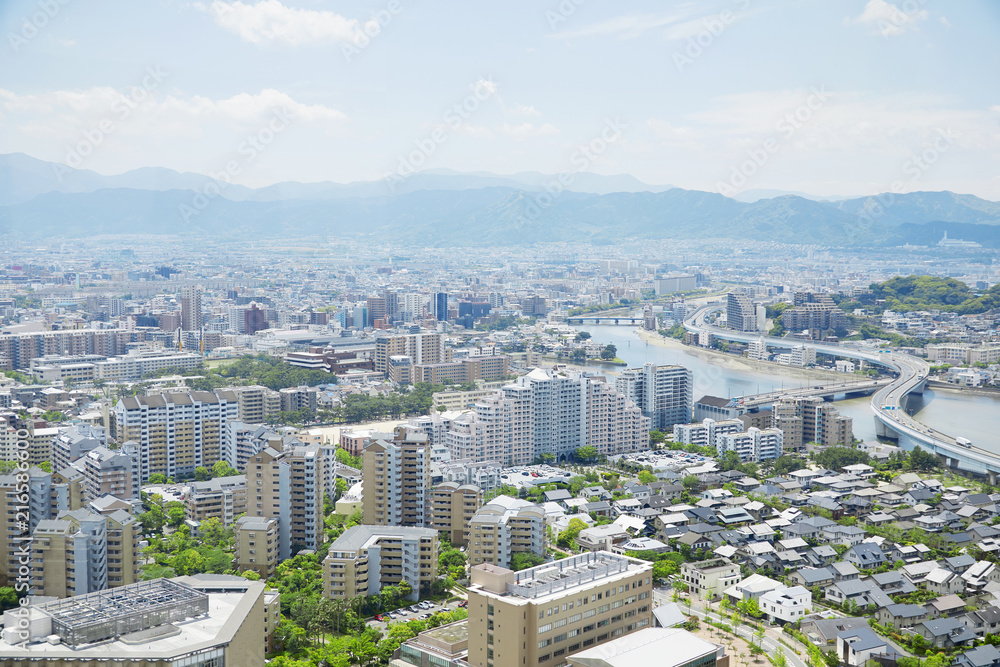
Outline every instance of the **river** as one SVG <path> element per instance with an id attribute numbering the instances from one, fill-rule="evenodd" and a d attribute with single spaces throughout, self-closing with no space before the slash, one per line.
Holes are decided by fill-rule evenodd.
<path id="1" fill-rule="evenodd" d="M 618 356 L 632 368 L 647 363 L 683 365 L 692 371 L 694 380 L 694 396 L 696 400 L 706 394 L 728 398 L 732 397 L 816 384 L 816 380 L 757 372 L 746 368 L 734 368 L 713 358 L 705 359 L 684 348 L 666 348 L 642 342 L 632 327 L 608 325 L 588 325 L 575 328 L 590 333 L 595 341 L 605 344 L 614 343 Z M 1000 399 L 948 391 L 927 391 L 923 394 L 909 397 L 905 406 L 908 413 L 930 426 L 945 433 L 968 438 L 978 446 L 1000 455 Z M 876 439 L 874 419 L 870 409 L 869 398 L 836 401 L 835 405 L 841 413 L 853 418 L 855 437 L 864 440 Z M 602 369 L 610 376 L 618 372 Z"/>

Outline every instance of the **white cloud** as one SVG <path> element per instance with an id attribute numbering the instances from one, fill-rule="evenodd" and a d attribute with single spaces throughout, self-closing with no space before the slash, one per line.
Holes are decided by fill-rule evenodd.
<path id="1" fill-rule="evenodd" d="M 342 43 L 359 44 L 370 38 L 363 32 L 368 25 L 329 11 L 297 9 L 283 5 L 279 0 L 263 0 L 252 5 L 238 1 L 230 2 L 216 0 L 207 6 L 201 4 L 195 5 L 210 14 L 218 26 L 237 35 L 245 41 L 255 44 L 279 43 L 294 46 L 313 43 Z"/>
<path id="2" fill-rule="evenodd" d="M 905 11 L 885 0 L 868 0 L 862 13 L 857 17 L 845 19 L 845 23 L 869 26 L 873 31 L 885 37 L 901 35 L 910 29 L 915 29 L 920 21 L 927 19 L 929 13 L 925 10 Z"/>
<path id="3" fill-rule="evenodd" d="M 82 90 L 61 90 L 38 94 L 20 94 L 0 88 L 0 111 L 8 117 L 8 121 L 29 136 L 71 140 L 77 138 L 81 131 L 92 130 L 105 120 L 115 124 L 115 134 L 196 137 L 202 135 L 206 123 L 222 123 L 229 127 L 253 130 L 269 120 L 279 110 L 289 116 L 293 123 L 342 124 L 348 117 L 339 110 L 321 105 L 303 103 L 280 91 L 268 88 L 257 93 L 241 93 L 228 98 L 214 99 L 197 95 L 165 94 L 137 87 L 129 90 L 120 90 L 109 87 L 95 87 Z"/>
<path id="4" fill-rule="evenodd" d="M 633 14 L 617 17 L 585 26 L 575 30 L 554 33 L 551 37 L 565 39 L 611 35 L 615 35 L 620 39 L 632 39 L 638 37 L 649 30 L 673 24 L 687 18 L 692 12 L 675 12 L 675 13 L 655 15 L 651 14 Z"/>
<path id="5" fill-rule="evenodd" d="M 519 116 L 541 116 L 540 112 L 532 106 L 520 104 L 509 110 L 509 113 Z"/>
<path id="6" fill-rule="evenodd" d="M 522 140 L 527 138 L 554 135 L 559 133 L 559 129 L 552 125 L 547 123 L 540 126 L 536 126 L 528 122 L 517 125 L 512 125 L 505 123 L 498 129 L 499 133 L 505 136 L 518 140 Z"/>

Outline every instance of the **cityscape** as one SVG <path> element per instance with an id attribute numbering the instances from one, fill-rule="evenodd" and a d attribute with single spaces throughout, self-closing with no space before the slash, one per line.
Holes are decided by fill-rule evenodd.
<path id="1" fill-rule="evenodd" d="M 153 667 L 1000 667 L 1000 208 L 998 100 L 982 76 L 999 56 L 1000 8 L 982 1 L 947 6 L 922 0 L 638 2 L 625 7 L 582 0 L 427 8 L 400 1 L 271 0 L 80 4 L 62 0 L 15 0 L 0 7 L 4 39 L 0 109 L 0 667 L 125 664 Z"/>

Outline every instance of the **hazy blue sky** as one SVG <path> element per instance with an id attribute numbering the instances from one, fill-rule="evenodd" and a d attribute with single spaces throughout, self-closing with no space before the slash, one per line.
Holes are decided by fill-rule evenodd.
<path id="1" fill-rule="evenodd" d="M 215 174 L 234 160 L 240 165 L 236 181 L 255 186 L 283 180 L 368 180 L 413 167 L 513 173 L 519 171 L 629 173 L 647 182 L 701 189 L 775 188 L 827 195 L 858 195 L 890 190 L 954 190 L 1000 200 L 1000 2 L 920 0 L 729 0 L 677 3 L 588 0 L 479 2 L 282 0 L 185 2 L 180 0 L 3 0 L 0 4 L 0 149 L 113 174 L 146 165 Z"/>

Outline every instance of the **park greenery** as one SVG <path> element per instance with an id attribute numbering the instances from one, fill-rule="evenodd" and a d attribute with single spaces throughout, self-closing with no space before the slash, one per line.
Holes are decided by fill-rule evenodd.
<path id="1" fill-rule="evenodd" d="M 961 314 L 978 314 L 1000 307 L 1000 286 L 995 286 L 979 294 L 973 292 L 967 283 L 952 278 L 910 275 L 894 277 L 881 283 L 871 284 L 871 295 L 859 295 L 856 302 L 849 302 L 849 307 L 857 303 L 876 312 L 883 310 L 902 312 L 929 310 L 940 310 L 954 312 Z"/>

